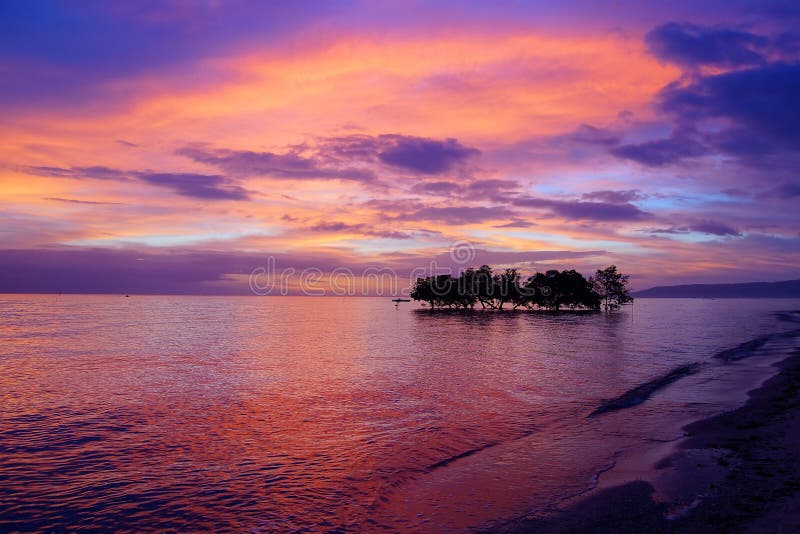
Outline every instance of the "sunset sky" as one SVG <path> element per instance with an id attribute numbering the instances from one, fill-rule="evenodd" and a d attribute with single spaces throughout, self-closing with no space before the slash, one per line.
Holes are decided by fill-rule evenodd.
<path id="1" fill-rule="evenodd" d="M 634 288 L 676 283 L 800 279 L 800 6 L 795 2 L 710 1 L 436 2 L 285 1 L 42 2 L 26 1 L 0 3 L 0 291 L 85 291 L 247 294 L 247 274 L 273 256 L 279 269 L 392 268 L 403 276 L 435 259 L 447 266 L 451 243 L 467 241 L 475 248 L 474 265 L 514 266 L 526 271 L 573 267 L 587 274 L 613 263 L 631 275 Z"/>

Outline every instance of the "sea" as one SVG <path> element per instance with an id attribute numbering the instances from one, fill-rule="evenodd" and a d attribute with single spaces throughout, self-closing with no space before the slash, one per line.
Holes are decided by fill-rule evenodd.
<path id="1" fill-rule="evenodd" d="M 680 441 L 685 424 L 743 405 L 749 392 L 777 371 L 772 365 L 797 347 L 800 301 L 787 299 L 639 299 L 615 313 L 446 312 L 433 314 L 414 302 L 394 304 L 389 297 L 232 297 L 80 295 L 0 295 L 0 531 L 66 531 L 70 530 L 292 532 L 469 532 L 492 528 L 514 518 L 551 510 L 592 490 L 620 456 L 653 444 Z M 658 382 L 676 369 L 690 364 L 691 372 Z"/>

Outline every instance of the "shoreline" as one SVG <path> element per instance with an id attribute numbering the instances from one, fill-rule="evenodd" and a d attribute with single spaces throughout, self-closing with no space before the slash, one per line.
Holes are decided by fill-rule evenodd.
<path id="1" fill-rule="evenodd" d="M 747 402 L 739 408 L 686 425 L 684 429 L 686 436 L 676 443 L 667 456 L 650 463 L 650 478 L 643 473 L 635 480 L 609 486 L 605 484 L 555 514 L 516 519 L 494 528 L 491 532 L 694 532 L 698 531 L 741 532 L 755 531 L 778 532 L 800 531 L 800 436 L 800 350 L 792 349 L 786 357 L 772 365 L 778 369 L 777 373 L 749 392 Z"/>

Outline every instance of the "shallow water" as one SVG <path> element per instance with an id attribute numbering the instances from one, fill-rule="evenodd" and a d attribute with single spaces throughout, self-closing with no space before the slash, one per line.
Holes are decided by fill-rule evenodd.
<path id="1" fill-rule="evenodd" d="M 800 302 L 789 300 L 641 300 L 617 314 L 549 315 L 515 313 L 435 314 L 419 311 L 413 302 L 395 308 L 387 298 L 55 296 L 0 295 L 0 529 L 63 529 L 69 526 L 129 530 L 374 530 L 461 531 L 552 505 L 588 489 L 617 456 L 651 440 L 676 440 L 684 423 L 729 408 L 745 399 L 736 382 L 757 366 L 755 357 L 726 364 L 713 355 L 766 333 L 797 328 L 773 312 L 800 309 Z M 595 417 L 586 417 L 604 401 L 682 365 L 700 361 L 700 372 L 676 382 L 637 406 Z"/>

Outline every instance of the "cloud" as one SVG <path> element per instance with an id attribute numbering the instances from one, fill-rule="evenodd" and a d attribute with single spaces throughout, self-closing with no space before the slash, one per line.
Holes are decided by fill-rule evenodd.
<path id="1" fill-rule="evenodd" d="M 73 204 L 90 205 L 123 205 L 123 203 L 117 202 L 111 202 L 91 201 L 74 199 L 55 197 L 43 197 L 44 200 L 54 201 L 56 202 Z"/>
<path id="2" fill-rule="evenodd" d="M 359 230 L 366 225 L 360 224 L 349 224 L 342 222 L 321 222 L 310 227 L 311 230 L 317 231 L 334 232 L 347 231 L 357 229 Z"/>
<path id="3" fill-rule="evenodd" d="M 684 234 L 692 232 L 718 236 L 742 236 L 742 232 L 735 228 L 727 224 L 711 220 L 700 220 L 688 225 L 682 226 L 675 226 L 667 228 L 653 229 L 648 231 L 652 233 L 673 234 Z"/>
<path id="4" fill-rule="evenodd" d="M 726 188 L 720 192 L 730 197 L 743 198 L 747 198 L 751 196 L 751 193 L 742 189 L 733 187 L 735 188 Z"/>
<path id="5" fill-rule="evenodd" d="M 363 161 L 383 164 L 389 167 L 429 175 L 443 174 L 452 170 L 473 156 L 480 154 L 478 149 L 461 144 L 457 139 L 451 138 L 440 140 L 423 137 L 395 134 L 383 134 L 375 136 L 358 134 L 346 136 L 320 138 L 319 153 L 321 157 L 337 161 Z"/>
<path id="6" fill-rule="evenodd" d="M 416 193 L 421 193 L 442 196 L 450 196 L 460 192 L 463 190 L 462 186 L 454 182 L 446 181 L 433 181 L 431 182 L 419 182 L 412 187 L 412 191 Z"/>
<path id="7" fill-rule="evenodd" d="M 783 22 L 788 21 L 792 23 L 794 19 L 800 18 L 800 6 L 793 0 L 773 0 L 769 2 L 759 3 L 755 3 L 748 5 L 747 11 L 763 15 Z"/>
<path id="8" fill-rule="evenodd" d="M 249 200 L 249 195 L 247 191 L 224 176 L 189 173 L 163 173 L 148 171 L 125 171 L 101 166 L 64 168 L 35 166 L 22 168 L 26 172 L 37 175 L 61 178 L 110 180 L 117 181 L 129 181 L 134 180 L 171 189 L 180 195 L 207 200 Z"/>
<path id="9" fill-rule="evenodd" d="M 261 152 L 212 148 L 204 145 L 194 145 L 178 149 L 176 153 L 200 163 L 211 165 L 227 173 L 238 176 L 267 176 L 286 179 L 328 179 L 349 180 L 363 182 L 372 182 L 376 180 L 375 174 L 370 169 L 326 166 L 318 157 L 305 157 L 295 150 L 284 153 Z"/>
<path id="10" fill-rule="evenodd" d="M 528 228 L 535 225 L 535 223 L 523 219 L 517 218 L 513 218 L 510 222 L 503 224 L 492 226 L 495 228 Z"/>
<path id="11" fill-rule="evenodd" d="M 102 166 L 74 167 L 68 168 L 45 166 L 26 166 L 21 169 L 27 173 L 42 176 L 61 178 L 88 179 L 93 179 L 119 181 L 127 181 L 131 179 L 130 173 L 123 171 Z"/>
<path id="12" fill-rule="evenodd" d="M 492 199 L 503 192 L 515 189 L 519 187 L 519 183 L 514 180 L 502 179 L 481 179 L 469 183 L 465 188 L 464 195 L 469 198 L 478 200 L 483 199 Z"/>
<path id="13" fill-rule="evenodd" d="M 637 189 L 632 189 L 630 190 L 602 190 L 585 193 L 581 196 L 584 200 L 608 202 L 609 203 L 621 204 L 642 199 L 646 197 Z"/>
<path id="14" fill-rule="evenodd" d="M 436 175 L 451 171 L 471 157 L 480 153 L 477 149 L 464 146 L 455 139 L 436 140 L 423 137 L 393 134 L 384 134 L 375 136 L 356 134 L 352 135 L 318 138 L 313 143 L 289 148 L 283 153 L 213 148 L 204 144 L 191 145 L 178 149 L 176 153 L 198 162 L 214 166 L 226 173 L 237 176 L 268 176 L 284 179 L 328 179 L 349 180 L 367 183 L 377 182 L 377 176 L 373 167 L 381 165 L 396 170 L 410 171 L 426 175 Z"/>
<path id="15" fill-rule="evenodd" d="M 691 134 L 683 132 L 675 132 L 671 137 L 637 144 L 622 145 L 611 149 L 610 154 L 623 159 L 628 159 L 647 166 L 662 166 L 678 162 L 682 159 L 707 155 L 710 151 L 709 148 L 693 139 Z"/>
<path id="16" fill-rule="evenodd" d="M 645 41 L 653 54 L 660 59 L 687 68 L 694 68 L 699 66 L 734 67 L 760 65 L 766 62 L 764 55 L 770 45 L 770 41 L 765 37 L 741 31 L 716 27 L 703 27 L 685 23 L 669 22 L 653 29 L 645 37 Z"/>
<path id="17" fill-rule="evenodd" d="M 247 191 L 242 187 L 230 184 L 228 179 L 222 176 L 185 173 L 160 173 L 138 172 L 134 174 L 142 181 L 155 185 L 170 188 L 180 195 L 190 197 L 211 200 L 248 200 L 249 196 Z"/>
<path id="18" fill-rule="evenodd" d="M 774 142 L 793 149 L 800 148 L 800 108 L 797 104 L 797 96 L 800 92 L 800 63 L 775 62 L 764 66 L 703 77 L 688 85 L 671 84 L 662 91 L 659 97 L 660 108 L 684 121 L 724 118 L 756 134 L 763 134 Z"/>
<path id="19" fill-rule="evenodd" d="M 274 257 L 278 272 L 286 268 L 295 268 L 298 272 L 312 266 L 327 273 L 338 267 L 348 267 L 357 270 L 366 266 L 359 258 L 338 251 L 320 250 L 300 252 L 252 254 L 237 252 L 222 252 L 177 250 L 64 247 L 63 248 L 15 249 L 0 250 L 0 293 L 40 292 L 142 294 L 224 294 L 252 295 L 246 277 L 256 268 L 263 268 L 269 256 Z"/>
<path id="20" fill-rule="evenodd" d="M 730 155 L 752 168 L 769 166 L 775 169 L 791 166 L 790 162 L 773 158 L 767 161 L 764 156 L 800 149 L 800 110 L 796 104 L 796 94 L 800 93 L 800 63 L 786 61 L 798 52 L 797 39 L 794 34 L 781 34 L 774 38 L 722 27 L 707 27 L 671 22 L 655 28 L 647 34 L 646 41 L 652 52 L 660 58 L 694 71 L 665 87 L 657 94 L 656 105 L 675 121 L 676 128 L 670 137 L 612 147 L 609 151 L 612 155 L 648 166 L 657 167 L 678 163 L 685 159 L 702 157 L 717 153 Z M 714 68 L 698 71 L 699 66 Z"/>
<path id="21" fill-rule="evenodd" d="M 464 146 L 455 139 L 449 138 L 441 141 L 417 137 L 398 135 L 384 135 L 379 138 L 382 146 L 378 154 L 380 161 L 389 165 L 424 174 L 437 174 L 449 171 L 455 166 L 471 156 L 479 154 L 477 149 Z"/>
<path id="22" fill-rule="evenodd" d="M 352 224 L 341 222 L 320 222 L 310 227 L 311 230 L 317 232 L 328 232 L 333 233 L 348 232 L 390 239 L 409 239 L 414 236 L 406 232 L 378 230 L 369 225 L 362 223 L 356 224 Z"/>
<path id="23" fill-rule="evenodd" d="M 602 129 L 586 124 L 582 124 L 573 132 L 563 137 L 566 140 L 575 143 L 579 143 L 593 145 L 603 145 L 608 146 L 615 145 L 620 141 L 617 135 L 606 130 Z"/>
<path id="24" fill-rule="evenodd" d="M 742 235 L 740 231 L 727 224 L 721 223 L 714 221 L 709 220 L 705 221 L 701 221 L 694 224 L 689 227 L 691 231 L 720 236 L 732 235 L 733 236 L 740 236 Z"/>
<path id="25" fill-rule="evenodd" d="M 0 291 L 9 292 L 140 293 L 214 293 L 214 288 L 206 284 L 222 281 L 227 273 L 246 273 L 259 264 L 257 257 L 244 262 L 239 258 L 215 254 L 199 253 L 153 254 L 129 250 L 70 248 L 66 249 L 0 250 L 0 261 L 6 268 L 0 270 Z"/>
<path id="26" fill-rule="evenodd" d="M 396 217 L 397 220 L 412 221 L 433 221 L 456 225 L 472 224 L 486 221 L 506 218 L 515 215 L 512 211 L 504 207 L 471 207 L 460 206 L 456 207 L 424 207 L 408 213 L 402 214 Z"/>
<path id="27" fill-rule="evenodd" d="M 519 187 L 519 183 L 513 180 L 495 179 L 480 179 L 461 184 L 449 181 L 442 181 L 420 182 L 416 184 L 412 187 L 412 192 L 430 194 L 440 196 L 452 196 L 456 195 L 469 200 L 492 200 L 497 198 L 502 192 Z"/>
<path id="28" fill-rule="evenodd" d="M 546 209 L 555 215 L 571 220 L 589 220 L 605 222 L 628 221 L 636 221 L 650 218 L 650 214 L 629 203 L 587 202 L 578 200 L 570 201 L 546 199 L 533 197 L 519 197 L 512 200 L 513 205 L 523 207 L 529 207 Z"/>
<path id="29" fill-rule="evenodd" d="M 781 148 L 764 134 L 745 127 L 731 127 L 713 132 L 706 135 L 710 145 L 721 152 L 734 155 L 741 160 L 762 164 L 762 157 Z"/>
<path id="30" fill-rule="evenodd" d="M 759 194 L 757 198 L 782 199 L 780 200 L 789 199 L 800 197 L 800 182 L 793 182 L 787 181 L 763 193 Z"/>
<path id="31" fill-rule="evenodd" d="M 788 182 L 783 184 L 782 184 L 777 188 L 777 192 L 783 199 L 788 197 L 792 198 L 800 196 L 800 183 L 794 182 Z"/>

